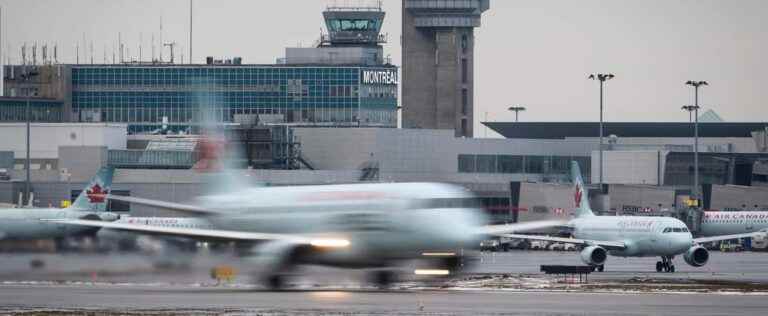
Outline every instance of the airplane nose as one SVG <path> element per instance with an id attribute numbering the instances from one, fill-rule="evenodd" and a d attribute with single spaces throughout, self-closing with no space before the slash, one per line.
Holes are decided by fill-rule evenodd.
<path id="1" fill-rule="evenodd" d="M 678 251 L 683 252 L 681 251 L 685 251 L 690 248 L 693 244 L 693 239 L 691 234 L 686 234 L 688 235 L 680 236 L 680 238 L 676 238 L 674 242 L 674 248 Z"/>

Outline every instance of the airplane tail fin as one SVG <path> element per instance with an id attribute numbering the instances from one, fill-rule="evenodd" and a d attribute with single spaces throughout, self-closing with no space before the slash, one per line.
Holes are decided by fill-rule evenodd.
<path id="1" fill-rule="evenodd" d="M 102 167 L 82 191 L 78 196 L 74 202 L 68 209 L 83 211 L 89 211 L 102 212 L 106 211 L 107 205 L 107 195 L 110 193 L 111 189 L 114 168 L 110 167 Z"/>
<path id="2" fill-rule="evenodd" d="M 574 196 L 574 201 L 576 209 L 575 217 L 580 217 L 595 216 L 589 204 L 588 190 L 585 187 L 582 178 L 582 174 L 578 162 L 574 161 L 571 161 L 571 177 L 574 184 L 575 189 Z"/>

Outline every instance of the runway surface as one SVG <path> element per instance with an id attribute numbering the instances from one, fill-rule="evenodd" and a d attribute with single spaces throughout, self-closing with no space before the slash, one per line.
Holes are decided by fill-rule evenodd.
<path id="1" fill-rule="evenodd" d="M 128 310 L 157 313 L 200 314 L 257 314 L 301 315 L 308 314 L 381 315 L 484 315 L 493 314 L 516 315 L 764 315 L 768 307 L 766 296 L 693 294 L 662 295 L 652 294 L 634 295 L 614 294 L 556 293 L 541 292 L 521 293 L 471 291 L 398 291 L 390 292 L 368 291 L 318 291 L 262 292 L 241 289 L 131 286 L 0 286 L 0 300 L 5 312 L 25 310 L 93 311 L 111 311 L 117 313 Z"/>
<path id="2" fill-rule="evenodd" d="M 253 284 L 253 274 L 259 272 L 249 261 L 222 255 L 160 255 L 112 254 L 108 255 L 4 254 L 0 260 L 0 314 L 24 311 L 43 311 L 56 315 L 87 310 L 120 314 L 128 310 L 162 314 L 174 311 L 184 314 L 260 314 L 273 315 L 314 314 L 377 315 L 400 314 L 472 315 L 481 314 L 538 315 L 764 315 L 768 308 L 768 253 L 728 253 L 712 252 L 709 265 L 701 268 L 690 267 L 679 258 L 675 262 L 679 272 L 673 274 L 652 272 L 656 258 L 608 258 L 607 272 L 591 274 L 589 284 L 573 284 L 538 272 L 540 264 L 581 264 L 577 252 L 533 252 L 514 251 L 507 253 L 483 253 L 472 267 L 470 278 L 432 283 L 404 282 L 397 285 L 395 291 L 379 291 L 364 282 L 365 272 L 311 267 L 304 269 L 292 282 L 292 290 L 285 292 L 265 292 Z M 231 285 L 219 286 L 209 276 L 211 267 L 222 264 L 232 265 L 239 274 Z M 32 268 L 30 262 L 36 259 L 44 262 L 44 267 Z"/>

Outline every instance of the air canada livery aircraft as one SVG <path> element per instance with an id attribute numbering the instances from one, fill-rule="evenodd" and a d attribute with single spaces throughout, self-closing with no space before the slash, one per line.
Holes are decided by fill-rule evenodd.
<path id="1" fill-rule="evenodd" d="M 699 243 L 740 238 L 753 237 L 759 233 L 741 233 L 698 238 L 693 238 L 691 233 L 683 222 L 675 218 L 669 217 L 613 216 L 595 216 L 589 205 L 587 192 L 584 188 L 578 163 L 574 161 L 571 164 L 571 174 L 575 187 L 574 199 L 576 208 L 575 218 L 566 225 L 572 229 L 574 238 L 565 238 L 516 234 L 507 234 L 503 236 L 514 238 L 561 242 L 581 245 L 585 247 L 581 252 L 581 259 L 586 263 L 597 267 L 598 271 L 602 271 L 608 254 L 624 257 L 641 257 L 658 256 L 662 259 L 656 263 L 656 271 L 675 272 L 675 267 L 671 260 L 677 255 L 682 254 L 685 262 L 692 266 L 697 267 L 705 265 L 709 258 L 708 251 Z"/>
<path id="2" fill-rule="evenodd" d="M 62 224 L 114 229 L 163 236 L 183 237 L 207 241 L 231 241 L 266 272 L 262 279 L 271 288 L 283 287 L 285 279 L 298 265 L 309 264 L 348 268 L 373 268 L 372 280 L 381 286 L 386 286 L 394 279 L 397 265 L 407 260 L 415 260 L 423 265 L 423 269 L 414 269 L 415 274 L 445 275 L 457 272 L 460 266 L 460 248 L 474 246 L 485 236 L 563 225 L 564 221 L 531 222 L 518 224 L 486 226 L 482 211 L 466 202 L 475 199 L 464 187 L 435 183 L 389 183 L 264 187 L 241 183 L 242 175 L 225 170 L 219 172 L 218 183 L 212 183 L 210 194 L 201 197 L 189 204 L 184 204 L 129 197 L 109 196 L 113 199 L 178 211 L 198 216 L 205 225 L 187 227 L 137 222 L 130 223 L 77 219 L 61 220 Z M 203 163 L 214 167 L 216 163 Z"/>
<path id="3" fill-rule="evenodd" d="M 702 221 L 700 234 L 703 236 L 712 236 L 728 234 L 738 234 L 758 232 L 768 232 L 768 212 L 764 211 L 745 211 L 731 212 L 709 211 L 704 213 L 704 217 Z"/>
<path id="4" fill-rule="evenodd" d="M 113 173 L 113 168 L 102 168 L 83 190 L 71 206 L 63 209 L 55 208 L 20 208 L 0 209 L 0 240 L 27 240 L 57 238 L 95 233 L 99 228 L 77 227 L 53 222 L 57 220 L 78 219 L 100 220 L 107 221 L 116 220 L 118 215 L 106 212 L 107 196 L 110 190 Z"/>

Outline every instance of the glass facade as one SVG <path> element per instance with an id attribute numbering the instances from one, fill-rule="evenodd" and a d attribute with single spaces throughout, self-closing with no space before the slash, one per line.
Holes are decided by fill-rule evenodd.
<path id="1" fill-rule="evenodd" d="M 583 179 L 590 179 L 591 157 L 567 156 L 550 156 L 528 155 L 488 155 L 460 154 L 458 157 L 458 171 L 464 173 L 490 173 L 523 174 L 562 175 L 566 178 L 570 176 L 570 161 L 577 161 L 582 171 L 582 175 Z"/>
<path id="2" fill-rule="evenodd" d="M 61 122 L 63 118 L 62 116 L 63 110 L 63 102 L 55 100 L 43 100 L 34 98 L 29 101 L 30 109 L 30 120 L 33 122 Z M 26 114 L 27 98 L 0 98 L 0 122 L 26 122 Z"/>
<path id="3" fill-rule="evenodd" d="M 693 184 L 694 178 L 694 163 L 691 153 L 674 155 L 674 153 L 667 156 L 664 179 L 665 185 L 678 186 L 689 186 Z M 699 180 L 701 184 L 719 184 L 723 185 L 729 183 L 729 159 L 726 159 L 704 155 L 699 155 Z M 733 184 L 749 185 L 749 181 L 738 181 L 744 176 L 751 177 L 751 172 L 742 173 L 742 177 L 735 177 Z M 738 173 L 739 170 L 733 170 Z"/>
<path id="4" fill-rule="evenodd" d="M 84 122 L 117 122 L 128 123 L 130 133 L 151 132 L 164 126 L 171 131 L 185 131 L 199 123 L 202 113 L 218 122 L 233 123 L 236 115 L 276 114 L 282 117 L 282 122 L 303 125 L 396 127 L 397 82 L 388 81 L 366 82 L 362 78 L 363 71 L 397 71 L 394 67 L 259 65 L 76 65 L 72 67 L 72 107 L 75 119 Z"/>

